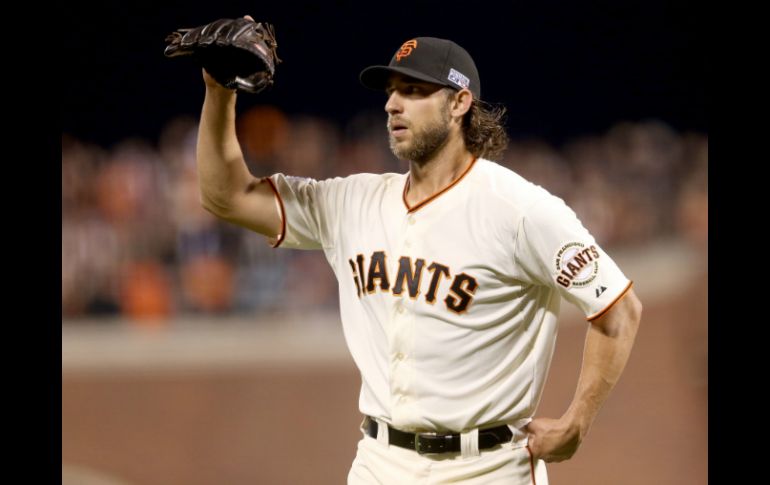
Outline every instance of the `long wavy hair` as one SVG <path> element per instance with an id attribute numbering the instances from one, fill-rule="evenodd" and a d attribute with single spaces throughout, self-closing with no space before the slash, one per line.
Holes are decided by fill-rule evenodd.
<path id="1" fill-rule="evenodd" d="M 464 140 L 466 147 L 474 156 L 491 160 L 499 160 L 508 145 L 509 139 L 504 125 L 507 108 L 501 104 L 493 104 L 478 99 L 474 99 L 469 110 L 464 116 L 462 124 Z"/>

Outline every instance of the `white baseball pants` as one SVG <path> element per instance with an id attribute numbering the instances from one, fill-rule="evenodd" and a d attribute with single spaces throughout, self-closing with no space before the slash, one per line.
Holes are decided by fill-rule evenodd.
<path id="1" fill-rule="evenodd" d="M 432 485 L 447 484 L 488 485 L 549 485 L 545 464 L 542 460 L 533 460 L 527 447 L 527 436 L 513 427 L 514 437 L 511 442 L 488 450 L 477 450 L 477 429 L 462 436 L 463 452 L 420 455 L 415 451 L 387 444 L 387 427 L 380 425 L 378 429 L 378 438 L 374 439 L 365 434 L 358 444 L 357 454 L 348 475 L 348 485 Z"/>

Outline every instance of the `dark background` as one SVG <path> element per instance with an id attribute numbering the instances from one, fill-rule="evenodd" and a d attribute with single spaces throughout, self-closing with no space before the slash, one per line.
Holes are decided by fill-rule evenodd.
<path id="1" fill-rule="evenodd" d="M 167 120 L 181 114 L 198 115 L 204 90 L 199 70 L 188 58 L 164 58 L 165 36 L 177 28 L 198 26 L 219 18 L 247 15 L 275 24 L 279 55 L 284 61 L 278 68 L 275 87 L 267 93 L 239 97 L 239 111 L 255 104 L 274 104 L 289 113 L 317 114 L 343 123 L 361 110 L 381 109 L 385 96 L 361 87 L 357 79 L 359 71 L 370 64 L 385 64 L 402 42 L 418 35 L 451 38 L 471 52 L 481 73 L 483 99 L 503 103 L 510 109 L 507 125 L 512 138 L 537 136 L 557 145 L 574 136 L 603 132 L 617 121 L 662 120 L 678 131 L 708 132 L 706 85 L 709 68 L 704 30 L 706 7 L 691 2 L 654 0 L 571 2 L 564 1 L 454 2 L 449 1 L 397 2 L 311 1 L 251 2 L 154 2 L 142 0 L 89 6 L 69 3 L 61 13 L 60 31 L 63 61 L 62 131 L 107 147 L 131 135 L 154 140 Z"/>

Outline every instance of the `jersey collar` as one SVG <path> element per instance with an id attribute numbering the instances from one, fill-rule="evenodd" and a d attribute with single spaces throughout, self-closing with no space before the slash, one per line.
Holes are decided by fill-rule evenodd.
<path id="1" fill-rule="evenodd" d="M 406 197 L 409 187 L 409 182 L 410 178 L 408 172 L 407 174 L 402 197 L 403 202 L 407 209 L 407 213 L 413 213 L 423 207 L 448 191 L 457 184 L 468 174 L 475 164 L 478 157 L 474 157 L 469 165 L 462 174 L 461 174 L 454 180 L 445 187 L 434 194 L 424 199 L 415 205 L 410 207 L 407 201 Z"/>

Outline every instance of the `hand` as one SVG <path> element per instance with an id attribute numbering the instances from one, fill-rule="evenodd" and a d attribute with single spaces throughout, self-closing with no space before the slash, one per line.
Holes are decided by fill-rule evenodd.
<path id="1" fill-rule="evenodd" d="M 547 462 L 560 462 L 571 458 L 577 450 L 585 433 L 581 433 L 579 426 L 564 419 L 536 418 L 524 428 L 529 438 L 528 446 L 534 459 L 541 459 Z"/>
<path id="2" fill-rule="evenodd" d="M 277 44 L 273 25 L 266 22 L 255 22 L 251 16 L 247 15 L 237 19 L 223 18 L 196 27 L 178 29 L 165 37 L 167 44 L 163 54 L 168 58 L 189 56 L 204 69 L 203 78 L 208 92 L 224 92 L 223 88 L 253 94 L 257 94 L 273 86 L 277 64 L 283 62 L 277 55 Z"/>
<path id="3" fill-rule="evenodd" d="M 214 88 L 231 91 L 236 91 L 233 89 L 228 89 L 223 86 L 219 83 L 202 67 L 202 73 L 204 81 L 207 87 Z"/>
<path id="4" fill-rule="evenodd" d="M 213 87 L 223 89 L 227 89 L 215 80 L 204 68 L 202 71 L 203 77 L 205 84 L 209 87 Z M 255 20 L 249 15 L 244 15 L 243 18 L 251 21 Z M 236 91 L 231 89 L 230 91 Z"/>

